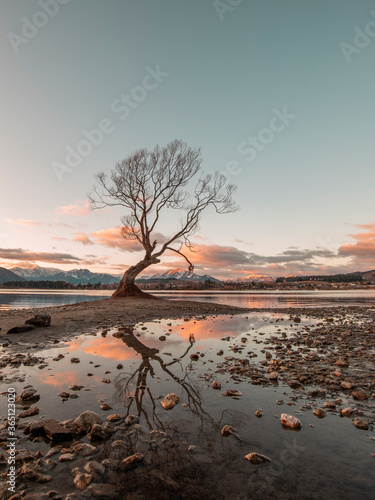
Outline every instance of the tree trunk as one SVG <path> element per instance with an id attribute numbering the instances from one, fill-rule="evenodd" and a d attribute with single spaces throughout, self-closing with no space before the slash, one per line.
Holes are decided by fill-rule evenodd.
<path id="1" fill-rule="evenodd" d="M 160 262 L 160 260 L 154 257 L 144 259 L 135 265 L 126 270 L 116 290 L 112 295 L 111 298 L 132 297 L 137 297 L 150 298 L 155 299 L 156 297 L 139 289 L 136 285 L 135 282 L 136 277 L 145 269 L 151 265 L 156 264 Z"/>

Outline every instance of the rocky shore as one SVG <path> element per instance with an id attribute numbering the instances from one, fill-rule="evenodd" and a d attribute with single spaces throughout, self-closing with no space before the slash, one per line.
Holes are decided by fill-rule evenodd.
<path id="1" fill-rule="evenodd" d="M 175 377 L 168 367 L 187 358 L 187 371 L 200 367 L 199 374 L 217 397 L 226 400 L 228 409 L 244 395 L 234 385 L 244 383 L 267 388 L 283 388 L 286 399 L 276 400 L 280 428 L 304 432 L 301 415 L 308 414 L 314 419 L 322 420 L 329 415 L 351 420 L 355 432 L 373 431 L 375 416 L 375 310 L 362 307 L 339 307 L 315 309 L 296 308 L 263 310 L 246 310 L 216 304 L 180 301 L 132 299 L 128 300 L 106 300 L 52 308 L 0 312 L 2 354 L 0 361 L 2 384 L 14 380 L 24 385 L 16 400 L 17 414 L 16 493 L 12 494 L 5 485 L 0 498 L 16 500 L 101 498 L 111 500 L 124 498 L 137 500 L 149 495 L 163 499 L 162 492 L 169 491 L 172 498 L 202 498 L 191 478 L 203 473 L 207 458 L 192 444 L 184 440 L 184 429 L 151 425 L 142 405 L 142 397 L 148 390 L 146 379 L 148 371 L 154 373 L 149 360 L 156 360 L 170 377 Z M 38 355 L 38 351 L 57 346 L 83 333 L 105 337 L 109 333 L 141 354 L 143 360 L 135 384 L 135 391 L 124 393 L 124 401 L 130 404 L 122 410 L 114 411 L 111 405 L 100 398 L 97 411 L 82 409 L 65 420 L 54 419 L 40 413 L 41 396 L 37 386 L 32 386 L 19 372 L 24 366 L 45 369 L 51 361 Z M 183 357 L 167 362 L 158 355 L 159 350 L 142 345 L 142 326 L 134 334 L 134 324 L 164 318 L 185 320 L 187 327 L 211 316 L 242 314 L 245 319 L 264 313 L 276 316 L 270 321 L 275 333 L 265 335 L 261 327 L 239 336 L 229 335 L 221 339 L 216 364 L 195 347 L 192 339 Z M 272 467 L 273 457 L 263 454 L 263 450 L 250 447 L 242 438 L 242 430 L 228 423 L 213 426 L 214 440 L 237 438 L 240 447 L 236 454 L 253 469 Z M 153 419 L 159 411 L 171 416 L 182 405 L 205 415 L 199 393 L 182 379 L 175 379 L 186 391 L 186 398 L 182 400 L 174 392 L 152 399 Z M 3 415 L 3 428 L 0 432 L 0 468 L 2 480 L 7 480 L 7 443 L 9 420 Z M 87 389 L 83 384 L 71 384 L 58 394 L 62 401 L 71 401 L 82 396 Z M 109 387 L 108 395 L 113 391 L 111 378 L 102 378 L 101 383 Z M 20 333 L 5 333 L 26 325 L 34 328 Z M 207 492 L 211 479 L 205 476 L 205 498 L 211 498 Z M 264 412 L 258 409 L 253 417 L 263 422 Z M 80 358 L 70 357 L 71 365 L 80 364 Z M 169 463 L 173 463 L 174 474 L 165 472 Z M 55 364 L 65 357 L 61 354 L 52 359 Z M 34 315 L 51 316 L 51 326 L 47 320 Z M 158 339 L 162 344 L 167 339 L 164 334 Z M 121 372 L 124 366 L 118 363 L 116 372 Z M 219 379 L 224 380 L 228 388 L 224 388 Z"/>

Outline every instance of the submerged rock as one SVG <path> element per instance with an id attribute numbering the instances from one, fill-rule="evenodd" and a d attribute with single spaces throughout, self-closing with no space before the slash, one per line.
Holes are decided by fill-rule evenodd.
<path id="1" fill-rule="evenodd" d="M 143 461 L 144 457 L 144 455 L 140 453 L 136 453 L 122 460 L 119 466 L 120 470 L 125 470 L 129 468 L 134 465 L 138 464 Z"/>
<path id="2" fill-rule="evenodd" d="M 253 452 L 246 455 L 245 454 L 245 458 L 253 464 L 256 465 L 267 462 L 271 462 L 271 459 L 268 457 L 264 455 L 260 454 L 256 452 Z"/>
<path id="3" fill-rule="evenodd" d="M 161 405 L 162 405 L 164 409 L 168 410 L 173 409 L 176 404 L 180 401 L 179 397 L 175 394 L 173 393 L 171 393 L 166 396 L 165 396 L 163 400 L 161 400 Z"/>
<path id="4" fill-rule="evenodd" d="M 235 397 L 243 396 L 242 395 L 242 393 L 234 389 L 229 389 L 224 393 L 223 394 L 224 396 Z"/>
<path id="5" fill-rule="evenodd" d="M 117 487 L 113 485 L 104 483 L 91 483 L 87 489 L 91 494 L 95 498 L 106 500 L 119 500 L 119 491 Z"/>
<path id="6" fill-rule="evenodd" d="M 43 422 L 43 429 L 47 437 L 53 441 L 66 441 L 72 439 L 72 434 L 70 430 L 63 426 L 53 419 L 48 420 Z"/>
<path id="7" fill-rule="evenodd" d="M 232 434 L 236 433 L 236 429 L 229 425 L 225 425 L 222 429 L 221 433 L 223 437 L 224 436 L 228 436 Z"/>
<path id="8" fill-rule="evenodd" d="M 217 390 L 220 390 L 221 388 L 221 382 L 219 381 L 213 381 L 212 383 L 212 387 Z"/>
<path id="9" fill-rule="evenodd" d="M 366 430 L 368 430 L 370 423 L 365 419 L 356 417 L 353 421 L 354 426 L 359 429 Z"/>
<path id="10" fill-rule="evenodd" d="M 93 446 L 87 443 L 79 443 L 73 446 L 73 450 L 77 453 L 82 456 L 88 456 L 93 455 L 97 451 L 96 447 Z"/>

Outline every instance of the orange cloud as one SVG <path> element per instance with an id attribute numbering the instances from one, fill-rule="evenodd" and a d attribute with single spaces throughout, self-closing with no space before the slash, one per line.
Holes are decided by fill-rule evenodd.
<path id="1" fill-rule="evenodd" d="M 6 219 L 6 222 L 11 224 L 29 227 L 38 227 L 42 225 L 40 222 L 31 220 L 23 219 L 11 220 L 13 219 Z"/>
<path id="2" fill-rule="evenodd" d="M 76 236 L 73 239 L 73 241 L 79 242 L 85 245 L 93 245 L 94 243 L 90 240 L 88 236 L 83 233 L 75 233 Z"/>
<path id="3" fill-rule="evenodd" d="M 76 264 L 83 260 L 70 254 L 61 253 L 39 252 L 32 252 L 27 250 L 19 249 L 8 249 L 0 248 L 0 258 L 12 260 L 16 261 L 39 262 L 44 262 L 60 264 Z"/>
<path id="4" fill-rule="evenodd" d="M 134 240 L 125 239 L 122 235 L 121 226 L 117 226 L 112 228 L 100 230 L 92 233 L 91 235 L 94 240 L 98 243 L 112 248 L 116 248 L 127 251 L 131 252 L 135 252 L 139 251 L 143 249 L 138 241 Z"/>
<path id="5" fill-rule="evenodd" d="M 90 205 L 88 201 L 87 201 L 83 203 L 82 202 L 60 207 L 56 210 L 58 214 L 67 215 L 71 215 L 82 216 L 87 215 L 90 211 Z"/>
<path id="6" fill-rule="evenodd" d="M 349 256 L 354 257 L 358 261 L 374 262 L 375 266 L 375 222 L 371 224 L 358 225 L 357 227 L 363 228 L 368 230 L 368 231 L 350 235 L 356 242 L 352 244 L 345 244 L 339 248 L 339 256 Z"/>
<path id="7" fill-rule="evenodd" d="M 92 340 L 82 347 L 82 343 L 88 342 L 83 338 L 80 343 L 79 341 L 69 347 L 68 351 L 71 352 L 82 349 L 86 354 L 97 356 L 108 359 L 118 361 L 122 361 L 126 359 L 130 359 L 137 356 L 136 355 L 135 351 L 124 343 L 119 339 L 109 335 L 107 338 L 99 337 Z"/>

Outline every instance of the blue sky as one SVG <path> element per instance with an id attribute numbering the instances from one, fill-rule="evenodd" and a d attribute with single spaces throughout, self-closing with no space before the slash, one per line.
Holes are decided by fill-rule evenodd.
<path id="1" fill-rule="evenodd" d="M 283 0 L 242 1 L 168 0 L 153 1 L 87 0 L 3 0 L 0 7 L 2 77 L 1 110 L 1 175 L 0 266 L 37 265 L 70 268 L 81 267 L 118 273 L 141 256 L 115 235 L 122 214 L 114 210 L 91 213 L 84 206 L 97 171 L 109 172 L 115 163 L 139 148 L 165 144 L 177 137 L 202 149 L 205 171 L 227 171 L 228 162 L 236 162 L 238 174 L 229 177 L 238 187 L 236 198 L 242 210 L 228 216 L 205 215 L 197 237 L 196 270 L 223 276 L 239 276 L 257 273 L 274 275 L 361 270 L 375 268 L 374 161 L 375 1 L 358 0 Z M 67 146 L 75 150 L 84 137 L 83 130 L 91 131 L 106 122 L 108 133 L 77 166 L 57 175 L 53 165 L 66 163 Z M 118 111 L 122 94 L 140 96 L 128 113 Z M 147 74 L 158 74 L 155 88 L 142 93 L 140 89 Z M 159 230 L 166 233 L 173 222 L 169 213 Z M 262 150 L 249 152 L 254 137 Z M 294 118 L 275 121 L 281 112 Z M 172 265 L 184 267 L 184 261 L 170 260 Z M 269 133 L 271 123 L 277 123 L 278 131 Z"/>

